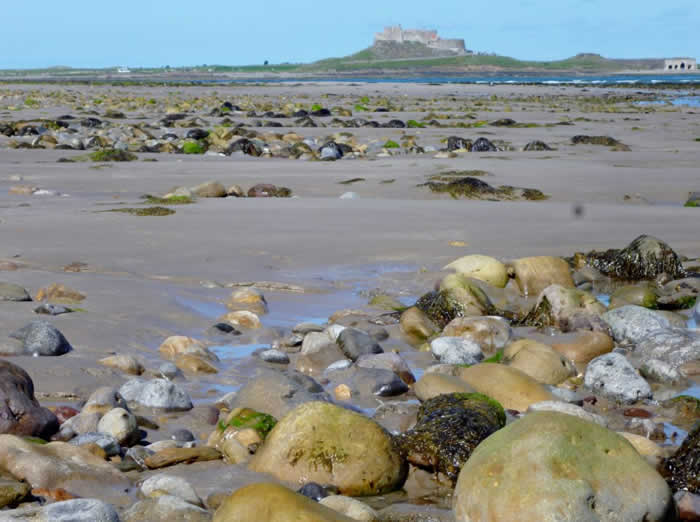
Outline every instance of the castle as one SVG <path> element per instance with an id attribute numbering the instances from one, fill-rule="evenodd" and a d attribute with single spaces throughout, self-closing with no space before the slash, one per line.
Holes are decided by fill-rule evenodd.
<path id="1" fill-rule="evenodd" d="M 401 43 L 406 42 L 415 42 L 420 43 L 430 48 L 451 52 L 462 55 L 467 53 L 464 39 L 444 39 L 440 38 L 435 30 L 414 30 L 416 29 L 404 30 L 400 26 L 385 27 L 383 32 L 375 34 L 374 43 L 386 41 L 397 42 Z"/>
<path id="2" fill-rule="evenodd" d="M 678 72 L 697 71 L 697 64 L 696 59 L 688 58 L 675 58 L 673 59 L 666 59 L 664 65 L 664 70 L 669 71 Z"/>

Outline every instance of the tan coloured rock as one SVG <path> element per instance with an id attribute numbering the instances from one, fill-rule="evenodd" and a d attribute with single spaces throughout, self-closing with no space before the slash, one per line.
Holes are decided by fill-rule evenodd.
<path id="1" fill-rule="evenodd" d="M 244 287 L 233 291 L 226 305 L 229 309 L 234 311 L 241 310 L 245 310 L 260 315 L 267 313 L 268 309 L 267 303 L 263 294 L 255 288 L 251 287 Z"/>
<path id="2" fill-rule="evenodd" d="M 429 319 L 425 313 L 415 307 L 410 307 L 401 314 L 400 323 L 402 331 L 406 334 L 421 340 L 427 339 L 433 335 L 439 332 L 439 328 Z"/>
<path id="3" fill-rule="evenodd" d="M 512 343 L 505 348 L 503 355 L 503 363 L 513 368 L 519 369 L 541 383 L 553 385 L 559 384 L 568 378 L 576 375 L 576 369 L 573 363 L 548 345 L 529 339 L 522 339 Z"/>
<path id="4" fill-rule="evenodd" d="M 203 446 L 205 447 L 185 448 L 167 448 L 147 457 L 144 462 L 149 469 L 157 469 L 183 463 L 189 463 L 216 460 L 222 459 L 222 453 L 213 447 Z"/>
<path id="5" fill-rule="evenodd" d="M 614 342 L 610 336 L 604 332 L 584 330 L 577 332 L 576 337 L 569 341 L 552 344 L 552 348 L 576 364 L 586 364 L 596 357 L 611 352 L 614 347 Z"/>
<path id="6" fill-rule="evenodd" d="M 99 360 L 98 362 L 102 365 L 116 369 L 131 375 L 140 375 L 145 371 L 143 366 L 133 355 L 114 355 Z"/>
<path id="7" fill-rule="evenodd" d="M 96 413 L 101 415 L 115 408 L 121 408 L 128 410 L 127 404 L 126 402 L 116 389 L 105 386 L 97 389 L 91 394 L 81 411 L 80 415 L 94 414 Z"/>
<path id="8" fill-rule="evenodd" d="M 194 374 L 213 374 L 218 373 L 218 369 L 210 362 L 198 355 L 190 354 L 186 354 L 175 357 L 174 364 L 185 373 Z"/>
<path id="9" fill-rule="evenodd" d="M 483 281 L 493 286 L 500 288 L 504 288 L 508 281 L 508 274 L 506 266 L 498 260 L 492 257 L 481 255 L 469 255 L 458 259 L 445 266 L 442 270 L 453 270 L 457 273 Z"/>
<path id="10" fill-rule="evenodd" d="M 424 401 L 442 394 L 457 393 L 473 393 L 475 390 L 463 380 L 455 376 L 448 375 L 437 373 L 425 373 L 414 386 L 413 390 L 416 396 L 419 400 Z"/>
<path id="11" fill-rule="evenodd" d="M 186 355 L 194 355 L 210 361 L 217 361 L 218 357 L 212 352 L 201 342 L 190 337 L 182 336 L 171 336 L 164 341 L 159 348 L 159 352 L 163 358 L 173 361 L 179 356 Z"/>
<path id="12" fill-rule="evenodd" d="M 218 321 L 230 323 L 234 326 L 246 329 L 258 329 L 262 327 L 262 324 L 258 316 L 252 312 L 243 310 L 245 311 L 236 311 L 227 313 L 218 319 Z"/>
<path id="13" fill-rule="evenodd" d="M 301 404 L 278 422 L 252 460 L 248 469 L 270 473 L 281 480 L 302 485 L 309 481 L 335 485 L 342 494 L 354 496 L 379 494 L 392 491 L 402 484 L 407 471 L 405 462 L 397 450 L 388 432 L 377 423 L 360 414 L 329 403 L 315 401 Z"/>
<path id="14" fill-rule="evenodd" d="M 662 459 L 668 456 L 665 450 L 655 442 L 641 435 L 627 432 L 618 432 L 618 434 L 625 438 L 637 451 L 641 455 L 647 458 L 648 461 L 654 465 L 658 464 Z"/>
<path id="15" fill-rule="evenodd" d="M 522 294 L 528 296 L 537 296 L 547 287 L 553 284 L 557 284 L 567 288 L 573 288 L 574 284 L 568 263 L 561 258 L 548 256 L 520 258 L 512 262 L 512 268 L 514 272 L 515 279 Z"/>
<path id="16" fill-rule="evenodd" d="M 457 376 L 471 386 L 478 392 L 486 395 L 500 402 L 504 408 L 520 411 L 526 411 L 530 405 L 538 402 L 557 399 L 543 385 L 522 371 L 502 364 L 482 363 L 466 368 L 460 368 L 457 372 Z"/>
<path id="17" fill-rule="evenodd" d="M 122 408 L 116 408 L 105 413 L 98 423 L 98 432 L 110 435 L 116 439 L 120 445 L 128 446 L 132 443 L 135 443 L 137 438 L 139 438 L 138 427 L 136 419 L 134 415 Z"/>
<path id="18" fill-rule="evenodd" d="M 278 484 L 266 483 L 257 483 L 242 488 L 236 491 L 223 502 L 214 515 L 213 522 L 251 522 L 255 521 L 276 522 L 352 522 L 353 520 L 300 494 L 294 492 Z"/>
<path id="19" fill-rule="evenodd" d="M 331 495 L 320 500 L 319 504 L 330 508 L 337 512 L 342 514 L 354 520 L 364 522 L 379 522 L 380 518 L 376 511 L 364 503 L 356 499 L 350 497 L 339 495 Z"/>

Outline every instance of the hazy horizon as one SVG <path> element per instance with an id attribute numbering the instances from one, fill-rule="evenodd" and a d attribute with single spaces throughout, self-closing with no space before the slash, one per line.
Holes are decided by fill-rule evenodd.
<path id="1" fill-rule="evenodd" d="M 250 4 L 232 7 L 221 0 L 209 0 L 204 9 L 194 10 L 192 4 L 180 0 L 141 2 L 125 0 L 116 9 L 77 0 L 69 8 L 46 0 L 38 0 L 32 4 L 30 13 L 25 5 L 15 2 L 3 7 L 4 31 L 8 50 L 0 55 L 0 69 L 24 69 L 66 66 L 77 68 L 192 66 L 205 64 L 228 65 L 251 65 L 264 63 L 306 63 L 325 58 L 345 56 L 371 46 L 374 34 L 388 25 L 401 25 L 405 28 L 436 29 L 445 38 L 464 38 L 468 48 L 476 52 L 489 52 L 524 60 L 546 61 L 564 59 L 583 52 L 600 54 L 608 58 L 646 58 L 697 57 L 700 53 L 700 38 L 695 27 L 700 19 L 700 6 L 688 1 L 669 7 L 648 1 L 621 0 L 612 7 L 602 0 L 576 0 L 568 6 L 553 0 L 494 1 L 489 4 L 489 11 L 465 10 L 462 2 L 447 0 L 426 7 L 424 3 L 413 0 L 402 2 L 399 14 L 395 7 L 358 0 L 351 6 L 329 9 L 328 4 L 306 0 L 291 3 L 274 1 L 266 4 L 264 12 Z"/>

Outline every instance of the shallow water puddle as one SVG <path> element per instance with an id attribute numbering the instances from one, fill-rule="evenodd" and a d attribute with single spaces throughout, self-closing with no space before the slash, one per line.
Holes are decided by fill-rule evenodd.
<path id="1" fill-rule="evenodd" d="M 209 349 L 215 353 L 221 360 L 236 360 L 251 356 L 257 350 L 270 348 L 268 344 L 253 343 L 255 344 L 229 345 L 225 345 L 211 346 Z"/>

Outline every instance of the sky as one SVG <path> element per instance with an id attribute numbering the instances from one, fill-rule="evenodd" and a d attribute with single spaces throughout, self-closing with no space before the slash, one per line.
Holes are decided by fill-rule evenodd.
<path id="1" fill-rule="evenodd" d="M 463 0 L 404 0 L 398 1 L 354 0 L 339 3 L 317 0 L 270 1 L 182 0 L 67 0 L 0 0 L 0 69 L 47 67 L 61 65 L 77 67 L 140 66 L 179 66 L 209 64 L 237 65 L 286 62 L 299 63 L 351 54 L 371 45 L 374 33 L 382 30 L 384 26 L 401 24 L 404 28 L 437 29 L 442 37 L 464 38 L 468 48 L 478 52 L 492 52 L 521 59 L 546 60 L 566 58 L 582 52 L 598 53 L 610 58 L 630 58 L 687 56 L 700 58 L 700 1 L 691 0 L 538 0 L 471 2 Z"/>

